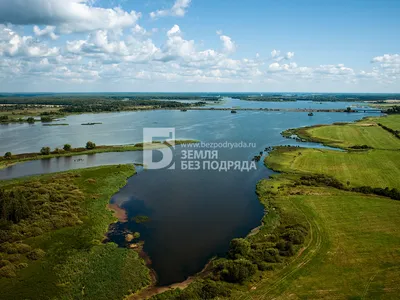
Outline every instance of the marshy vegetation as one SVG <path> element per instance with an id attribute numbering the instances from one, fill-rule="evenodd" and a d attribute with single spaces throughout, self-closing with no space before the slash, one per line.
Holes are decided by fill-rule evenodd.
<path id="1" fill-rule="evenodd" d="M 110 197 L 124 185 L 127 178 L 134 174 L 134 167 L 129 165 L 102 167 L 4 182 L 0 184 L 1 223 L 0 236 L 1 240 L 0 255 L 0 286 L 3 299 L 36 299 L 65 298 L 112 299 L 121 298 L 150 284 L 149 271 L 136 252 L 118 247 L 114 244 L 101 244 L 108 225 L 116 220 L 106 208 Z"/>

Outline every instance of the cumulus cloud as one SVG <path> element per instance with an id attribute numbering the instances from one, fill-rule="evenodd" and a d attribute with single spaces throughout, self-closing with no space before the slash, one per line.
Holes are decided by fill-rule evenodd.
<path id="1" fill-rule="evenodd" d="M 53 40 L 59 39 L 58 38 L 59 36 L 54 33 L 54 32 L 56 28 L 55 26 L 47 26 L 43 29 L 41 29 L 37 26 L 35 25 L 33 28 L 34 34 L 39 37 L 48 37 Z"/>
<path id="2" fill-rule="evenodd" d="M 382 56 L 378 56 L 373 58 L 372 61 L 373 63 L 377 63 L 394 64 L 400 64 L 400 55 L 398 54 L 385 54 Z"/>
<path id="3" fill-rule="evenodd" d="M 221 35 L 220 38 L 220 39 L 223 43 L 224 51 L 227 51 L 225 52 L 230 53 L 235 52 L 236 48 L 236 46 L 234 42 L 233 42 L 231 38 L 225 35 Z"/>
<path id="4" fill-rule="evenodd" d="M 275 50 L 275 49 L 271 51 L 271 57 L 274 58 L 278 57 L 280 55 L 280 51 L 279 50 Z"/>
<path id="5" fill-rule="evenodd" d="M 294 52 L 287 52 L 285 58 L 289 60 L 293 58 L 295 54 Z"/>
<path id="6" fill-rule="evenodd" d="M 55 47 L 50 48 L 45 44 L 37 42 L 32 36 L 22 36 L 17 33 L 10 28 L 4 26 L 0 26 L 0 55 L 12 57 L 18 56 L 37 57 L 42 57 L 58 55 L 59 49 Z"/>
<path id="7" fill-rule="evenodd" d="M 187 10 L 190 6 L 191 0 L 176 0 L 172 8 L 164 10 L 159 10 L 150 13 L 150 17 L 153 19 L 160 18 L 158 17 L 173 16 L 182 17 L 186 14 Z"/>
<path id="8" fill-rule="evenodd" d="M 125 61 L 136 62 L 142 62 L 151 61 L 154 57 L 155 54 L 159 52 L 159 48 L 156 47 L 150 39 L 137 39 L 134 35 L 122 36 L 121 34 L 105 30 L 98 30 L 98 31 L 91 33 L 86 40 L 67 41 L 66 50 L 70 53 L 80 55 L 84 55 L 100 59 L 105 63 L 109 63 Z"/>
<path id="9" fill-rule="evenodd" d="M 93 6 L 93 0 L 11 0 L 0 0 L 0 23 L 6 24 L 6 23 L 22 25 L 39 25 L 56 26 L 58 31 L 62 33 L 81 32 L 102 29 L 113 29 L 129 27 L 135 24 L 140 17 L 140 13 L 133 11 L 127 12 L 118 7 L 111 9 L 107 9 Z"/>

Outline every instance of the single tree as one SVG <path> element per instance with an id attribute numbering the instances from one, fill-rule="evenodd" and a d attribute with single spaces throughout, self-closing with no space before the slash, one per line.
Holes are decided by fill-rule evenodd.
<path id="1" fill-rule="evenodd" d="M 6 152 L 4 156 L 5 159 L 11 159 L 12 157 L 12 153 L 10 152 Z"/>
<path id="2" fill-rule="evenodd" d="M 28 119 L 27 117 L 27 122 L 31 124 L 35 123 L 35 119 L 33 117 L 29 117 Z"/>
<path id="3" fill-rule="evenodd" d="M 346 112 L 351 112 L 352 111 L 351 107 L 347 107 L 346 110 Z"/>
<path id="4" fill-rule="evenodd" d="M 90 150 L 95 148 L 96 146 L 96 144 L 90 141 L 88 141 L 86 145 L 86 149 Z"/>
<path id="5" fill-rule="evenodd" d="M 70 151 L 71 149 L 72 148 L 70 144 L 65 144 L 63 148 L 65 151 Z"/>
<path id="6" fill-rule="evenodd" d="M 42 149 L 40 151 L 41 155 L 49 155 L 51 150 L 50 151 L 50 147 L 42 147 Z"/>

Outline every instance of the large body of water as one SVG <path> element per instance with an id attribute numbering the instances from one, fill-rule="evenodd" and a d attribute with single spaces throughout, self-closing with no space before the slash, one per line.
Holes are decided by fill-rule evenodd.
<path id="1" fill-rule="evenodd" d="M 155 170 L 143 171 L 129 179 L 128 184 L 110 200 L 126 209 L 130 221 L 126 223 L 117 223 L 109 238 L 121 246 L 125 245 L 123 231 L 127 230 L 140 232 L 144 247 L 159 278 L 159 284 L 163 285 L 181 281 L 202 269 L 208 259 L 216 255 L 225 253 L 232 238 L 245 236 L 251 229 L 258 226 L 263 215 L 263 208 L 255 195 L 255 184 L 262 178 L 266 178 L 272 173 L 259 162 L 257 170 L 246 172 L 235 171 L 221 172 L 208 170 L 188 171 L 179 169 L 180 152 L 183 148 L 177 147 L 175 154 L 177 170 Z M 89 139 L 98 144 L 129 144 L 141 141 L 143 127 L 175 127 L 177 139 L 196 139 L 206 142 L 241 142 L 256 144 L 256 148 L 218 149 L 219 160 L 248 161 L 266 147 L 284 144 L 300 145 L 296 141 L 283 138 L 280 134 L 284 129 L 326 123 L 353 121 L 368 115 L 363 113 L 318 113 L 311 117 L 304 113 L 292 113 L 256 111 L 241 111 L 234 115 L 227 111 L 146 111 L 103 114 L 91 114 L 71 116 L 60 122 L 70 124 L 69 126 L 51 127 L 44 127 L 40 125 L 15 124 L 0 127 L 0 154 L 8 151 L 19 153 L 37 151 L 44 146 L 59 147 L 68 142 L 76 147 L 84 145 Z M 127 152 L 125 153 L 107 153 L 69 158 L 64 158 L 27 162 L 0 171 L 0 180 L 24 176 L 108 164 L 140 163 L 142 159 L 142 152 Z M 138 224 L 131 219 L 142 214 L 150 217 L 150 222 Z M 101 126 L 80 126 L 87 122 L 103 122 Z M 301 146 L 319 146 L 302 142 Z"/>

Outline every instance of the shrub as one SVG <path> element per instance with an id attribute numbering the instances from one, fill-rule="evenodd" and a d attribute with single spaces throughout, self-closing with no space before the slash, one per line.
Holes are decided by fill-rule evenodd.
<path id="1" fill-rule="evenodd" d="M 12 157 L 12 153 L 10 152 L 6 152 L 4 156 L 5 159 L 11 159 Z"/>
<path id="2" fill-rule="evenodd" d="M 28 267 L 28 264 L 26 263 L 18 263 L 20 264 L 16 265 L 16 268 L 19 269 L 23 269 Z"/>
<path id="3" fill-rule="evenodd" d="M 68 151 L 70 151 L 72 148 L 70 144 L 65 144 L 63 148 L 63 150 Z"/>
<path id="4" fill-rule="evenodd" d="M 35 123 L 35 119 L 33 117 L 29 117 L 29 119 L 28 117 L 26 121 L 31 124 Z"/>
<path id="5" fill-rule="evenodd" d="M 37 248 L 38 249 L 35 249 L 31 251 L 27 254 L 27 258 L 33 260 L 38 260 L 44 257 L 45 256 L 45 252 L 41 249 Z"/>
<path id="6" fill-rule="evenodd" d="M 233 259 L 244 258 L 249 254 L 250 250 L 250 244 L 247 240 L 240 238 L 236 238 L 231 241 L 230 244 L 228 253 L 228 257 Z"/>
<path id="7" fill-rule="evenodd" d="M 16 277 L 15 269 L 14 265 L 7 265 L 1 268 L 0 269 L 0 278 L 4 277 L 7 278 L 11 278 Z"/>
<path id="8" fill-rule="evenodd" d="M 86 145 L 86 149 L 91 150 L 91 149 L 95 149 L 96 145 L 96 144 L 90 141 L 88 141 Z"/>
<path id="9" fill-rule="evenodd" d="M 41 122 L 52 122 L 52 118 L 49 116 L 41 116 Z"/>
<path id="10" fill-rule="evenodd" d="M 51 151 L 50 147 L 42 147 L 41 151 L 40 149 L 40 154 L 43 155 L 49 155 Z"/>
<path id="11" fill-rule="evenodd" d="M 242 283 L 248 279 L 256 273 L 257 267 L 249 261 L 245 259 L 240 259 L 236 260 L 227 260 L 219 265 L 217 267 L 217 271 L 221 279 L 224 281 L 232 283 Z"/>

